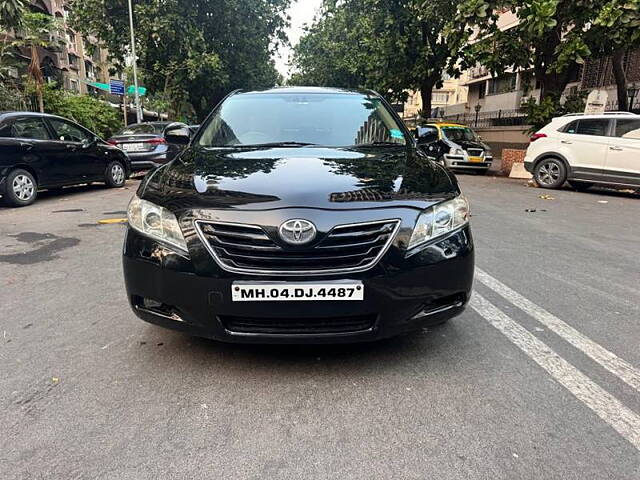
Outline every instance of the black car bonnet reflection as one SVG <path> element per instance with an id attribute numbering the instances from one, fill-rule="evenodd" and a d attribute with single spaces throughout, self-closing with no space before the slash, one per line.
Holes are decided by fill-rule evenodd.
<path id="1" fill-rule="evenodd" d="M 287 207 L 354 208 L 353 202 L 393 202 L 424 208 L 424 201 L 430 203 L 450 195 L 455 186 L 452 179 L 442 168 L 414 155 L 405 147 L 382 146 L 375 148 L 330 148 L 320 147 L 286 148 L 263 148 L 251 150 L 193 148 L 183 154 L 180 159 L 150 178 L 144 192 L 145 197 L 170 208 L 184 208 L 192 204 L 200 208 L 205 204 L 211 208 L 276 208 Z"/>

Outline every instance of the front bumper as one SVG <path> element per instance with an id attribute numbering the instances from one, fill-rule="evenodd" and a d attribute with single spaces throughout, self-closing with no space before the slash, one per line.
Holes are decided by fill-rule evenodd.
<path id="1" fill-rule="evenodd" d="M 135 315 L 148 322 L 195 335 L 228 342 L 249 343 L 337 343 L 371 341 L 412 331 L 452 318 L 463 311 L 471 293 L 474 265 L 474 251 L 470 228 L 466 226 L 407 258 L 393 246 L 377 265 L 368 271 L 346 275 L 305 278 L 303 281 L 329 283 L 336 280 L 361 280 L 364 287 L 364 301 L 332 301 L 232 302 L 231 291 L 234 281 L 302 282 L 299 277 L 269 277 L 230 273 L 222 270 L 204 248 L 191 252 L 191 258 L 186 258 L 129 228 L 125 240 L 123 266 L 128 299 Z M 227 319 L 249 318 L 295 320 L 300 323 L 330 319 L 334 323 L 340 318 L 357 318 L 372 319 L 368 327 L 353 331 L 296 333 L 239 332 L 229 329 Z"/>
<path id="2" fill-rule="evenodd" d="M 492 164 L 493 158 L 491 157 L 482 157 L 482 161 L 478 162 L 472 162 L 466 154 L 464 156 L 460 155 L 444 155 L 444 160 L 445 164 L 448 168 L 455 169 L 480 170 L 486 170 L 490 168 Z"/>
<path id="3" fill-rule="evenodd" d="M 160 153 L 151 152 L 145 153 L 129 153 L 128 155 L 131 165 L 131 170 L 134 171 L 148 170 L 167 163 L 170 159 L 167 151 Z"/>

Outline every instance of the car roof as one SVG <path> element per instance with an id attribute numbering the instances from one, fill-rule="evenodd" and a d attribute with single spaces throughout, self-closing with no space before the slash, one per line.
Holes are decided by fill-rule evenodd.
<path id="1" fill-rule="evenodd" d="M 637 119 L 640 115 L 634 113 L 628 112 L 607 112 L 599 114 L 594 114 L 572 113 L 553 118 L 554 121 L 562 120 L 568 122 L 581 119 L 624 119 L 628 118 Z"/>
<path id="2" fill-rule="evenodd" d="M 457 123 L 443 122 L 436 122 L 432 123 L 429 123 L 421 126 L 427 126 L 446 127 L 463 127 L 470 128 L 466 125 Z"/>
<path id="3" fill-rule="evenodd" d="M 0 119 L 4 118 L 8 118 L 16 116 L 31 116 L 38 117 L 57 118 L 61 119 L 70 120 L 63 117 L 56 115 L 44 113 L 37 112 L 21 111 L 7 111 L 3 112 L 0 112 Z"/>
<path id="4" fill-rule="evenodd" d="M 236 94 L 344 94 L 373 95 L 377 96 L 377 94 L 371 90 L 330 87 L 298 86 L 279 86 L 266 89 L 256 90 L 239 90 L 233 93 Z"/>

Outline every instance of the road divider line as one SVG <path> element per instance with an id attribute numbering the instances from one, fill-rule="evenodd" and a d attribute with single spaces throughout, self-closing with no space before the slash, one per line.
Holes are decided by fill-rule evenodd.
<path id="1" fill-rule="evenodd" d="M 481 316 L 504 335 L 579 400 L 588 407 L 640 451 L 640 416 L 625 406 L 615 397 L 606 391 L 519 324 L 480 295 L 474 292 L 469 305 Z"/>
<path id="2" fill-rule="evenodd" d="M 581 351 L 593 360 L 636 390 L 640 392 L 640 370 L 584 335 L 548 311 L 532 302 L 479 268 L 476 268 L 476 277 L 479 281 L 545 326 L 550 330 Z"/>

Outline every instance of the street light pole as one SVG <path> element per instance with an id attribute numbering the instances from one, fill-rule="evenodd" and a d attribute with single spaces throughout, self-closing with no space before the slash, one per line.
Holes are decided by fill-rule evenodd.
<path id="1" fill-rule="evenodd" d="M 135 46 L 135 39 L 134 28 L 133 15 L 132 0 L 128 0 L 129 15 L 130 31 L 131 41 L 130 39 L 131 48 L 133 71 L 135 92 L 134 93 L 135 97 L 136 117 L 138 123 L 142 122 L 142 112 L 140 104 L 140 98 L 138 89 L 137 68 L 137 60 Z"/>

